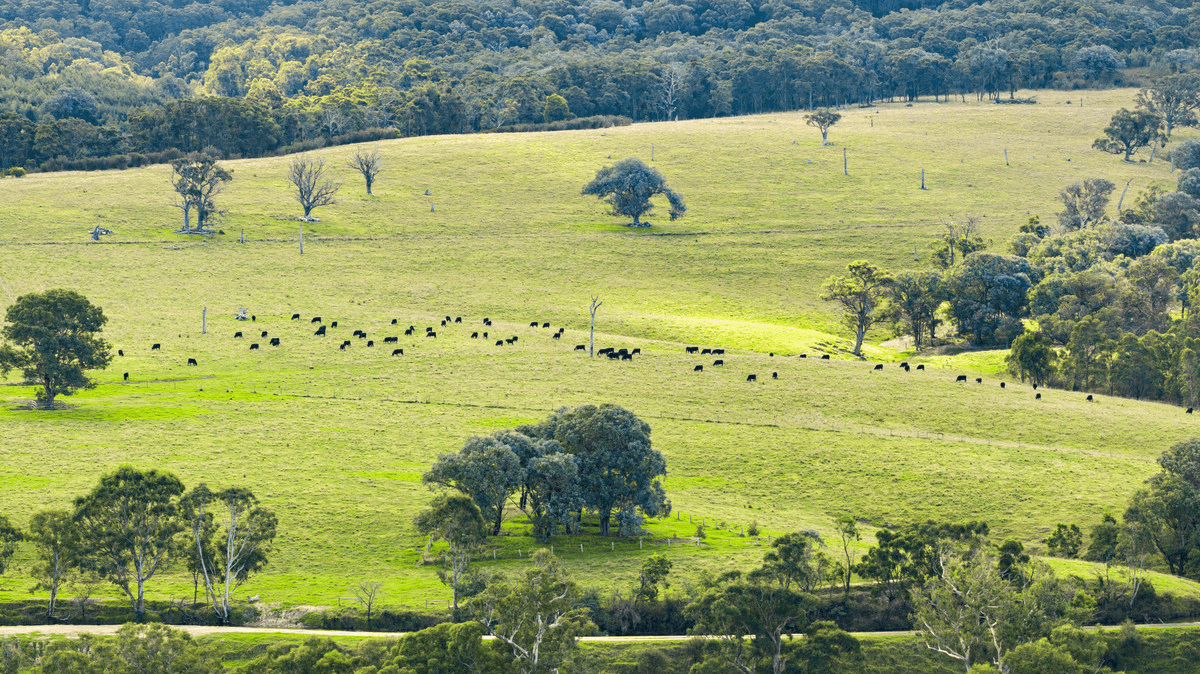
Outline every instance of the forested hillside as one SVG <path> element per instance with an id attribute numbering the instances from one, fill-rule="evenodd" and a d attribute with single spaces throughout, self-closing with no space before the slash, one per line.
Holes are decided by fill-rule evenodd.
<path id="1" fill-rule="evenodd" d="M 163 160 L 138 155 L 212 148 L 224 156 L 256 155 L 384 134 L 382 128 L 409 135 L 467 132 L 553 122 L 586 127 L 612 124 L 616 115 L 635 121 L 697 118 L 864 103 L 883 98 L 990 96 L 1003 100 L 1018 88 L 1105 86 L 1138 77 L 1190 70 L 1200 61 L 1200 9 L 1183 0 L 1133 2 L 1016 0 L 934 3 L 923 0 L 658 0 L 624 3 L 612 0 L 354 1 L 163 3 L 8 0 L 0 3 L 0 116 L 0 167 L 93 168 Z M 203 105 L 177 102 L 209 96 Z M 80 160 L 118 156 L 106 163 Z"/>

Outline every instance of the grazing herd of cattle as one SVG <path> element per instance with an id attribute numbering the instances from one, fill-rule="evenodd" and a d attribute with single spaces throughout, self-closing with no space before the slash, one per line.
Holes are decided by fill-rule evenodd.
<path id="1" fill-rule="evenodd" d="M 642 354 L 640 348 L 628 349 L 601 348 L 595 353 L 613 360 L 632 361 L 634 355 Z M 685 354 L 724 356 L 726 351 L 721 348 L 703 348 L 695 346 L 686 346 Z M 332 321 L 326 324 L 320 316 L 313 316 L 309 324 L 320 324 L 313 336 L 325 336 L 328 328 L 338 328 L 338 321 Z M 376 340 L 370 339 L 365 331 L 356 329 L 351 336 L 365 341 L 366 347 L 374 347 Z M 462 317 L 445 316 L 440 322 L 440 327 L 463 323 Z M 495 346 L 513 345 L 519 341 L 518 335 L 495 340 Z M 913 370 L 925 371 L 925 364 L 917 364 L 914 369 L 906 362 L 901 362 L 898 367 L 907 372 Z M 470 338 L 488 340 L 490 331 L 472 331 Z M 426 326 L 425 337 L 436 339 L 438 334 L 434 326 Z M 529 323 L 530 328 L 551 328 L 550 323 L 535 321 Z M 382 339 L 382 344 L 397 344 L 399 336 L 387 336 Z M 561 327 L 550 336 L 555 340 L 560 340 L 566 329 Z M 403 331 L 405 336 L 414 336 L 417 329 L 413 324 Z M 269 346 L 281 347 L 281 338 L 270 337 Z M 339 349 L 344 351 L 353 344 L 348 338 L 340 343 Z M 404 348 L 392 348 L 391 356 L 404 356 Z M 725 366 L 724 358 L 713 359 L 711 367 Z M 758 382 L 756 372 L 746 376 L 746 382 Z M 574 351 L 588 351 L 588 345 L 581 344 L 574 346 Z M 872 365 L 872 371 L 884 371 L 884 364 L 879 363 Z M 197 358 L 188 357 L 187 366 L 198 366 Z M 955 383 L 967 383 L 967 375 L 958 375 Z M 704 372 L 704 364 L 696 364 L 692 372 Z M 254 342 L 249 345 L 249 350 L 260 350 L 260 343 Z M 493 327 L 492 321 L 485 317 L 482 322 L 484 327 Z M 151 351 L 161 350 L 161 343 L 152 343 Z M 245 338 L 242 330 L 233 334 L 234 339 Z M 268 339 L 269 332 L 265 330 L 260 332 L 260 339 Z M 296 321 L 301 319 L 300 313 L 293 313 L 290 320 Z M 822 354 L 820 360 L 830 360 L 830 354 Z M 1094 402 L 1094 396 L 1090 394 L 1085 397 L 1088 402 Z M 779 379 L 778 372 L 771 372 L 771 379 Z M 981 385 L 984 379 L 977 377 L 974 382 Z M 801 353 L 798 358 L 807 359 L 809 354 Z M 123 379 L 128 382 L 129 372 L 124 372 Z M 398 319 L 391 319 L 391 325 L 398 325 Z M 125 356 L 123 349 L 118 349 L 118 356 Z M 1040 400 L 1043 394 L 1036 392 L 1035 399 Z M 1000 388 L 1006 388 L 1006 382 L 1000 381 Z M 1192 414 L 1194 409 L 1188 408 L 1185 413 Z M 251 316 L 251 322 L 256 321 L 256 316 Z M 1035 383 L 1033 389 L 1039 388 Z"/>

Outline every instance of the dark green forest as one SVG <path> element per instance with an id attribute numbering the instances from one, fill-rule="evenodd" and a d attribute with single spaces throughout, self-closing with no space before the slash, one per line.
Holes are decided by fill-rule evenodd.
<path id="1" fill-rule="evenodd" d="M 381 0 L 164 2 L 1 0 L 0 10 L 0 128 L 0 168 L 107 168 L 170 159 L 154 153 L 212 148 L 225 157 L 248 156 L 386 136 L 473 132 L 552 123 L 577 128 L 632 121 L 697 118 L 871 103 L 875 100 L 962 97 L 1006 99 L 1018 88 L 1128 85 L 1131 72 L 1151 77 L 1188 70 L 1200 63 L 1200 9 L 1185 0 L 1121 2 L 1062 0 L 1000 0 L 980 3 L 919 0 L 631 0 L 530 0 L 458 1 Z"/>

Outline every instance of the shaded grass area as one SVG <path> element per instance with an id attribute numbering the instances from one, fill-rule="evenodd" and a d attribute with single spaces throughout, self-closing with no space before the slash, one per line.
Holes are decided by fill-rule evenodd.
<path id="1" fill-rule="evenodd" d="M 922 265 L 943 219 L 974 212 L 998 246 L 1032 213 L 1051 219 L 1059 187 L 1092 174 L 1137 187 L 1174 180 L 1165 164 L 1127 164 L 1087 148 L 1110 114 L 1133 97 L 1128 90 L 1090 94 L 1086 107 L 926 104 L 851 111 L 831 136 L 850 151 L 851 177 L 841 174 L 841 146 L 820 147 L 798 113 L 577 132 L 407 139 L 380 143 L 391 169 L 371 199 L 349 180 L 336 205 L 317 211 L 323 222 L 306 225 L 305 253 L 297 251 L 295 212 L 282 185 L 287 159 L 230 161 L 236 178 L 223 198 L 225 235 L 209 239 L 178 238 L 165 167 L 87 174 L 42 174 L 0 182 L 0 304 L 26 292 L 59 286 L 79 289 L 106 310 L 108 339 L 124 351 L 94 389 L 66 400 L 73 408 L 51 414 L 14 410 L 34 392 L 11 377 L 0 389 L 0 510 L 21 525 L 39 507 L 66 507 L 104 472 L 124 463 L 173 470 L 189 485 L 248 485 L 281 519 L 272 565 L 244 589 L 272 603 L 336 605 L 358 579 L 384 580 L 387 604 L 419 608 L 446 600 L 431 568 L 416 565 L 422 546 L 410 522 L 429 494 L 418 478 L 438 454 L 457 449 L 466 437 L 540 419 L 557 406 L 599 402 L 621 403 L 647 420 L 671 470 L 665 482 L 678 517 L 651 523 L 644 543 L 564 536 L 553 543 L 577 579 L 608 591 L 633 584 L 640 559 L 694 533 L 697 518 L 741 528 L 755 522 L 772 534 L 808 527 L 826 532 L 834 516 L 852 512 L 870 528 L 919 518 L 986 519 L 999 537 L 1016 536 L 1036 551 L 1057 522 L 1094 523 L 1106 509 L 1118 512 L 1164 448 L 1195 433 L 1178 407 L 1049 391 L 1042 401 L 1005 375 L 1000 352 L 922 357 L 930 369 L 911 373 L 844 360 L 848 340 L 831 306 L 820 300 L 820 283 L 854 258 L 866 257 L 895 269 Z M 578 189 L 610 155 L 647 154 L 654 142 L 656 164 L 689 202 L 688 218 L 638 232 L 615 225 Z M 705 546 L 672 544 L 673 573 L 685 577 L 758 563 L 763 548 L 711 525 Z M 588 359 L 571 348 L 586 341 L 587 299 L 602 295 L 596 345 L 643 349 L 633 363 Z M 480 561 L 497 569 L 515 568 L 535 545 L 515 518 Z M 191 597 L 191 578 L 176 572 L 151 583 L 156 598 Z M 15 572 L 0 578 L 0 598 L 27 597 L 28 581 Z M 725 366 L 682 352 L 685 345 L 723 346 Z M 102 244 L 89 244 L 85 233 L 97 222 L 117 231 Z M 314 315 L 340 323 L 324 338 L 312 336 Z M 528 323 L 534 319 L 568 328 L 560 341 Z M 353 148 L 335 148 L 318 153 L 337 167 Z M 953 377 L 967 371 L 984 375 L 984 384 L 957 385 Z M 872 358 L 889 361 L 907 356 L 872 345 Z M 398 336 L 406 355 L 393 357 L 384 336 Z M 232 320 L 239 306 L 257 316 L 253 324 Z M 518 344 L 496 348 L 494 339 L 516 335 Z M 375 347 L 349 336 L 366 329 Z M 916 189 L 921 166 L 932 189 Z M 22 548 L 16 565 L 28 566 L 31 551 Z M 418 336 L 435 326 L 437 340 Z M 439 325 L 447 314 L 463 324 Z"/>

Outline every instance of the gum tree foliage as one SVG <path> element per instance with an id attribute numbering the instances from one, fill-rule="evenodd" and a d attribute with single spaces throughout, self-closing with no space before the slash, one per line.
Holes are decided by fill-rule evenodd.
<path id="1" fill-rule="evenodd" d="M 37 558 L 31 571 L 37 582 L 35 589 L 48 590 L 49 596 L 46 617 L 53 617 L 60 588 L 75 565 L 81 553 L 79 531 L 69 512 L 61 510 L 44 510 L 31 515 L 29 526 L 29 531 L 26 539 L 32 543 L 36 551 Z"/>
<path id="2" fill-rule="evenodd" d="M 576 456 L 564 452 L 552 441 L 555 451 L 547 451 L 529 461 L 526 471 L 527 497 L 525 511 L 532 525 L 532 533 L 539 543 L 548 543 L 552 535 L 564 530 L 569 530 L 574 527 L 573 513 L 578 512 L 584 505 L 580 489 L 580 479 Z"/>
<path id="3" fill-rule="evenodd" d="M 3 574 L 8 569 L 9 561 L 17 548 L 17 544 L 24 538 L 20 530 L 13 526 L 5 516 L 0 516 L 0 574 Z"/>
<path id="4" fill-rule="evenodd" d="M 805 115 L 804 118 L 807 125 L 817 128 L 820 131 L 822 139 L 821 145 L 828 145 L 827 135 L 831 127 L 841 119 L 841 114 L 828 109 L 823 109 Z"/>
<path id="5" fill-rule="evenodd" d="M 1005 661 L 1016 647 L 1050 636 L 1053 628 L 1065 622 L 1075 623 L 1090 616 L 1071 605 L 1076 593 L 1071 585 L 1057 578 L 1046 564 L 1022 562 L 1007 574 L 1002 573 L 995 557 L 983 547 L 963 551 L 949 544 L 939 547 L 933 558 L 931 578 L 921 591 L 913 594 L 913 620 L 928 648 L 957 661 L 970 672 L 976 663 L 990 663 L 1003 672 L 1010 671 Z"/>
<path id="6" fill-rule="evenodd" d="M 1006 362 L 1010 372 L 1020 378 L 1022 382 L 1028 380 L 1035 385 L 1045 385 L 1054 374 L 1057 353 L 1053 346 L 1052 341 L 1046 333 L 1041 331 L 1027 331 L 1014 339 Z"/>
<path id="7" fill-rule="evenodd" d="M 288 179 L 294 196 L 304 210 L 304 219 L 311 219 L 310 212 L 316 208 L 332 204 L 341 183 L 329 176 L 324 159 L 311 159 L 303 157 L 298 157 L 290 161 Z"/>
<path id="8" fill-rule="evenodd" d="M 1081 182 L 1073 183 L 1060 192 L 1060 197 L 1065 209 L 1057 214 L 1060 228 L 1066 232 L 1092 227 L 1106 220 L 1105 211 L 1111 194 L 1116 187 L 1112 182 L 1102 178 L 1088 178 Z"/>
<path id="9" fill-rule="evenodd" d="M 421 535 L 446 542 L 448 548 L 441 559 L 449 572 L 438 572 L 442 582 L 450 586 L 453 592 L 453 608 L 457 612 L 459 604 L 460 589 L 470 565 L 471 555 L 486 538 L 488 527 L 478 507 L 469 497 L 459 494 L 447 494 L 435 498 L 429 507 L 419 513 L 414 520 L 415 527 Z"/>
<path id="10" fill-rule="evenodd" d="M 86 634 L 74 639 L 57 639 L 47 643 L 38 671 L 48 674 L 219 674 L 226 671 L 219 655 L 212 647 L 198 644 L 189 633 L 156 623 L 142 625 L 128 624 L 119 628 L 114 638 L 99 638 Z"/>
<path id="11" fill-rule="evenodd" d="M 911 591 L 922 586 L 936 571 L 937 552 L 949 543 L 971 551 L 982 546 L 989 530 L 988 525 L 983 522 L 949 523 L 928 520 L 895 528 L 884 528 L 876 531 L 876 543 L 853 569 L 862 578 L 876 581 L 872 594 L 882 594 L 891 602 L 908 598 Z"/>
<path id="12" fill-rule="evenodd" d="M 894 282 L 893 278 L 884 271 L 864 260 L 856 260 L 847 266 L 848 275 L 832 277 L 825 282 L 823 299 L 836 302 L 842 306 L 845 324 L 855 333 L 854 355 L 861 356 L 861 348 L 866 333 L 874 324 L 886 320 L 887 316 L 882 310 L 883 300 Z"/>
<path id="13" fill-rule="evenodd" d="M 919 350 L 925 342 L 926 338 L 932 343 L 938 321 L 936 314 L 945 300 L 941 274 L 933 272 L 902 272 L 896 276 L 888 295 L 888 309 L 891 318 L 909 335 L 913 337 L 915 348 Z"/>
<path id="14" fill-rule="evenodd" d="M 108 343 L 98 336 L 107 321 L 101 308 L 90 303 L 83 295 L 70 290 L 54 289 L 20 296 L 6 311 L 4 327 L 0 331 L 7 343 L 0 347 L 0 373 L 5 374 L 14 369 L 20 370 L 26 378 L 42 385 L 36 396 L 40 406 L 51 410 L 57 395 L 70 395 L 79 389 L 92 389 L 95 383 L 85 375 L 87 370 L 106 368 L 112 359 Z"/>
<path id="15" fill-rule="evenodd" d="M 112 473 L 104 476 L 90 493 L 75 500 L 72 519 L 78 524 L 83 548 L 88 552 L 82 563 L 84 567 L 95 571 L 118 587 L 126 594 L 137 617 L 141 620 L 145 613 L 144 594 L 145 584 L 159 572 L 165 570 L 178 549 L 177 535 L 185 528 L 179 517 L 179 499 L 185 491 L 182 483 L 172 474 L 155 470 L 142 471 L 129 466 L 122 466 Z"/>
<path id="16" fill-rule="evenodd" d="M 1080 48 L 1070 61 L 1071 69 L 1083 75 L 1088 81 L 1104 81 L 1109 79 L 1125 66 L 1125 60 L 1113 49 L 1105 44 Z"/>
<path id="17" fill-rule="evenodd" d="M 490 527 L 491 535 L 498 535 L 503 521 L 505 506 L 509 497 L 525 483 L 526 471 L 522 468 L 520 459 L 510 446 L 494 436 L 477 436 L 468 439 L 457 453 L 440 455 L 432 467 L 424 474 L 422 481 L 427 485 L 454 489 L 470 497 L 479 508 Z"/>
<path id="18" fill-rule="evenodd" d="M 973 342 L 979 345 L 996 343 L 1005 346 L 1023 332 L 1022 320 L 1028 313 L 1027 293 L 1038 279 L 1037 270 L 1024 258 L 979 252 L 969 255 L 961 264 L 950 271 L 945 279 L 950 309 L 960 332 L 971 336 Z"/>
<path id="19" fill-rule="evenodd" d="M 1083 541 L 1083 533 L 1077 525 L 1059 523 L 1054 532 L 1046 541 L 1048 551 L 1053 555 L 1068 558 L 1078 557 Z"/>
<path id="20" fill-rule="evenodd" d="M 578 608 L 579 590 L 554 557 L 543 549 L 532 554 L 532 565 L 511 581 L 500 577 L 484 591 L 469 601 L 468 608 L 474 620 L 485 627 L 489 633 L 511 651 L 513 664 L 520 674 L 535 674 L 555 671 L 577 645 L 578 637 L 596 630 L 587 608 Z"/>
<path id="21" fill-rule="evenodd" d="M 171 183 L 178 196 L 175 206 L 183 212 L 184 224 L 182 230 L 185 234 L 191 232 L 190 216 L 193 210 L 196 214 L 197 229 L 203 230 L 206 223 L 212 216 L 220 213 L 216 206 L 215 199 L 224 190 L 224 184 L 233 179 L 232 173 L 218 164 L 216 157 L 208 154 L 193 153 L 171 161 L 172 173 Z"/>
<path id="22" fill-rule="evenodd" d="M 744 674 L 755 674 L 764 661 L 770 662 L 768 671 L 777 674 L 787 671 L 788 659 L 783 647 L 793 633 L 802 630 L 807 622 L 807 614 L 819 605 L 816 597 L 790 588 L 772 578 L 769 573 L 753 573 L 745 577 L 739 572 L 733 571 L 725 574 L 699 597 L 685 608 L 685 613 L 696 623 L 689 633 L 715 638 L 720 645 L 720 653 L 726 663 Z"/>
<path id="23" fill-rule="evenodd" d="M 86 90 L 75 87 L 62 87 L 43 103 L 42 109 L 58 120 L 73 118 L 82 120 L 90 124 L 97 125 L 101 123 L 96 97 Z"/>
<path id="24" fill-rule="evenodd" d="M 562 448 L 575 457 L 578 468 L 580 495 L 585 506 L 599 514 L 601 535 L 610 535 L 612 516 L 616 513 L 620 535 L 631 536 L 641 532 L 642 516 L 658 517 L 669 514 L 671 507 L 659 478 L 666 476 L 666 459 L 651 444 L 650 427 L 631 412 L 617 405 L 605 404 L 559 409 L 541 425 L 541 433 L 558 441 Z"/>
<path id="25" fill-rule="evenodd" d="M 1193 72 L 1166 76 L 1158 80 L 1150 87 L 1142 90 L 1136 98 L 1138 106 L 1160 117 L 1165 127 L 1165 136 L 1169 138 L 1175 127 L 1195 126 L 1197 122 L 1195 111 L 1200 102 L 1200 78 Z"/>
<path id="26" fill-rule="evenodd" d="M 1191 168 L 1181 173 L 1178 179 L 1177 184 L 1178 191 L 1190 196 L 1194 199 L 1200 199 L 1200 168 Z"/>
<path id="27" fill-rule="evenodd" d="M 1092 147 L 1115 154 L 1124 154 L 1124 161 L 1130 161 L 1133 154 L 1143 147 L 1148 147 L 1152 144 L 1165 144 L 1169 137 L 1163 133 L 1163 121 L 1160 116 L 1146 109 L 1137 109 L 1131 112 L 1123 107 L 1113 115 L 1108 126 L 1104 130 L 1105 137 L 1095 140 Z"/>
<path id="28" fill-rule="evenodd" d="M 1200 579 L 1200 438 L 1193 438 L 1173 446 L 1159 457 L 1160 472 L 1147 479 L 1144 487 L 1135 493 L 1125 514 L 1126 522 L 1139 527 L 1145 531 L 1172 574 Z"/>
<path id="29" fill-rule="evenodd" d="M 650 213 L 653 207 L 650 199 L 657 195 L 666 197 L 670 206 L 670 217 L 672 221 L 684 215 L 687 209 L 681 195 L 668 187 L 661 173 L 655 168 L 650 167 L 636 157 L 631 157 L 599 170 L 593 180 L 583 187 L 582 194 L 605 199 L 610 204 L 612 215 L 633 218 L 632 226 L 642 227 L 641 217 Z"/>
<path id="30" fill-rule="evenodd" d="M 1184 170 L 1195 168 L 1200 168 L 1200 139 L 1194 138 L 1190 138 L 1178 144 L 1171 153 L 1171 159 L 1175 169 Z"/>
<path id="31" fill-rule="evenodd" d="M 268 562 L 268 554 L 277 531 L 277 518 L 270 510 L 260 506 L 257 499 L 249 489 L 234 487 L 214 493 L 203 482 L 182 498 L 180 503 L 181 515 L 191 535 L 188 544 L 193 550 L 209 603 L 223 624 L 229 624 L 233 614 L 232 595 L 252 574 L 261 570 Z"/>

